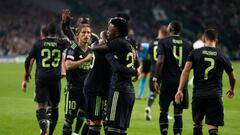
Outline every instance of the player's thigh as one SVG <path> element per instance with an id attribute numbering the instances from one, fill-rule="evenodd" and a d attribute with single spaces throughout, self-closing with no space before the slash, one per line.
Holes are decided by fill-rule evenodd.
<path id="1" fill-rule="evenodd" d="M 49 86 L 45 84 L 41 81 L 36 81 L 35 86 L 35 96 L 34 100 L 38 103 L 47 103 L 49 100 L 49 95 L 50 97 L 49 92 Z"/>
<path id="2" fill-rule="evenodd" d="M 142 65 L 143 63 L 142 68 L 142 72 L 146 74 L 150 72 L 150 70 L 151 62 L 148 60 L 143 60 Z"/>
<path id="3" fill-rule="evenodd" d="M 100 95 L 96 95 L 88 94 L 86 92 L 85 97 L 85 112 L 87 119 L 92 120 L 90 121 L 102 120 L 103 118 L 103 109 L 105 104 L 105 100 L 101 97 L 103 96 L 99 94 Z"/>
<path id="4" fill-rule="evenodd" d="M 188 89 L 184 89 L 183 92 L 184 93 L 183 100 L 180 104 L 177 104 L 175 101 L 175 95 L 174 93 L 173 100 L 173 104 L 175 109 L 179 110 L 188 109 L 189 103 Z M 176 89 L 177 91 L 177 88 Z"/>
<path id="5" fill-rule="evenodd" d="M 224 114 L 223 103 L 221 98 L 212 98 L 214 99 L 210 99 L 208 103 L 209 106 L 208 107 L 206 111 L 206 124 L 216 126 L 223 126 L 224 124 Z"/>
<path id="6" fill-rule="evenodd" d="M 133 93 L 125 93 L 117 91 L 113 91 L 115 92 L 109 92 L 111 93 L 107 102 L 107 117 L 106 122 L 108 126 L 116 128 L 122 128 L 124 129 L 129 127 L 132 111 L 134 104 L 135 98 L 135 94 Z"/>
<path id="7" fill-rule="evenodd" d="M 167 81 L 162 81 L 162 85 L 160 90 L 159 103 L 161 111 L 168 112 L 168 111 L 170 104 L 174 99 L 177 88 L 177 87 L 173 82 Z"/>
<path id="8" fill-rule="evenodd" d="M 197 124 L 202 123 L 203 120 L 206 113 L 205 110 L 206 106 L 204 104 L 206 103 L 202 101 L 204 100 L 193 98 L 192 103 L 192 118 L 194 122 L 195 123 Z"/>
<path id="9" fill-rule="evenodd" d="M 50 86 L 49 84 L 49 96 L 50 104 L 53 106 L 58 106 L 58 105 L 60 101 L 61 93 L 61 80 L 55 82 L 51 82 Z"/>

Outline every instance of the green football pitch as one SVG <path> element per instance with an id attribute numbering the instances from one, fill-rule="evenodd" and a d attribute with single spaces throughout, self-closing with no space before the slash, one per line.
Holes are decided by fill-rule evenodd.
<path id="1" fill-rule="evenodd" d="M 23 63 L 0 63 L 0 135 L 39 135 L 39 129 L 38 124 L 35 117 L 36 105 L 33 100 L 34 94 L 34 77 L 28 85 L 27 94 L 22 93 L 21 88 L 21 82 L 23 78 L 24 68 Z M 151 121 L 146 121 L 144 117 L 144 111 L 148 100 L 141 99 L 143 100 L 136 100 L 132 116 L 131 123 L 128 133 L 130 135 L 160 135 L 158 120 L 159 116 L 158 98 L 155 102 L 152 108 L 152 117 L 153 117 Z M 234 99 L 228 99 L 225 95 L 223 96 L 225 111 L 225 126 L 219 129 L 219 135 L 240 135 L 240 99 L 239 84 L 237 82 L 235 95 Z M 183 130 L 183 135 L 192 135 L 192 122 L 191 109 L 189 109 L 184 111 L 183 118 L 184 125 Z M 63 110 L 64 106 L 64 95 L 62 89 L 62 97 L 60 105 L 60 112 L 58 124 L 55 131 L 55 135 L 62 135 L 61 131 L 63 124 L 63 118 L 64 114 Z M 240 63 L 234 62 L 235 74 L 237 77 L 237 81 L 239 81 L 238 75 L 240 74 L 239 66 L 240 68 Z M 229 85 L 226 76 L 224 74 L 223 89 L 225 94 L 229 87 Z M 172 131 L 173 119 L 170 119 L 169 134 L 172 135 Z M 207 126 L 204 126 L 203 129 L 205 135 L 207 134 Z M 173 117 L 172 108 L 171 106 L 170 110 L 169 115 Z M 136 90 L 138 89 L 138 85 L 136 82 Z M 63 83 L 63 87 L 65 84 L 65 78 Z M 193 92 L 189 88 L 189 93 Z M 33 78 L 34 76 L 33 72 L 32 74 Z"/>

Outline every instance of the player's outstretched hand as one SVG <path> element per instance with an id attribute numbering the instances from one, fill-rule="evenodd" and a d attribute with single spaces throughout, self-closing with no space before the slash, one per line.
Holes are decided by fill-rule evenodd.
<path id="1" fill-rule="evenodd" d="M 231 88 L 230 90 L 228 90 L 226 94 L 228 97 L 229 98 L 233 98 L 234 96 L 234 92 Z"/>
<path id="2" fill-rule="evenodd" d="M 178 105 L 179 104 L 183 101 L 183 92 L 178 90 L 175 96 L 175 101 Z"/>
<path id="3" fill-rule="evenodd" d="M 23 80 L 21 86 L 23 92 L 26 93 L 27 83 L 25 80 Z"/>
<path id="4" fill-rule="evenodd" d="M 62 12 L 62 23 L 63 23 L 67 25 L 69 24 L 70 26 L 71 13 L 69 9 L 63 9 Z"/>
<path id="5" fill-rule="evenodd" d="M 158 83 L 157 82 L 153 82 L 154 88 L 153 92 L 158 93 L 156 94 L 160 94 L 160 87 Z"/>
<path id="6" fill-rule="evenodd" d="M 100 41 L 104 43 L 107 43 L 108 36 L 107 35 L 107 31 L 101 31 L 100 34 Z"/>

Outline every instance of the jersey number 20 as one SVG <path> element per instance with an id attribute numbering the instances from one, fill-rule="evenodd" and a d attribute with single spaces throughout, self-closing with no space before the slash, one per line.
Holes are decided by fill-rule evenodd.
<path id="1" fill-rule="evenodd" d="M 54 67 L 58 67 L 59 65 L 61 54 L 60 50 L 56 49 L 53 49 L 52 51 L 48 49 L 42 49 L 41 52 L 41 56 L 43 57 L 42 62 L 42 67 L 46 68 L 51 66 Z M 53 56 L 54 62 L 53 60 L 50 65 L 48 62 Z"/>

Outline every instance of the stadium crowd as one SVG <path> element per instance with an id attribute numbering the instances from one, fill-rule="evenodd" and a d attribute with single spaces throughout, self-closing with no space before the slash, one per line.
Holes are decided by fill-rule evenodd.
<path id="1" fill-rule="evenodd" d="M 88 0 L 83 0 L 79 1 L 75 1 L 78 7 L 76 13 L 79 13 L 89 15 L 92 19 L 95 28 L 98 33 L 104 24 L 107 17 L 112 16 L 117 12 L 123 11 L 129 14 L 132 18 L 129 23 L 135 31 L 138 40 L 142 41 L 147 41 L 153 37 L 160 24 L 164 24 L 168 23 L 170 19 L 177 19 L 183 22 L 185 29 L 183 32 L 189 39 L 194 40 L 196 39 L 196 34 L 205 28 L 210 26 L 218 29 L 220 36 L 220 43 L 225 45 L 225 49 L 232 58 L 240 58 L 240 39 L 235 36 L 240 34 L 240 23 L 239 24 L 240 16 L 239 1 L 233 0 L 230 2 L 222 0 L 216 0 L 212 1 L 208 0 L 201 1 L 191 1 L 187 0 L 179 1 L 175 0 L 161 1 L 154 0 L 150 2 L 146 0 L 134 1 L 123 0 L 119 1 L 108 0 L 107 2 Z M 0 23 L 0 56 L 9 56 L 21 54 L 25 54 L 29 49 L 37 38 L 37 35 L 41 24 L 44 24 L 49 18 L 58 16 L 57 14 L 24 1 L 19 1 L 11 0 L 1 2 L 0 9 L 0 17 L 2 21 Z M 73 7 L 69 1 L 65 3 Z M 98 11 L 101 11 L 100 16 Z"/>

